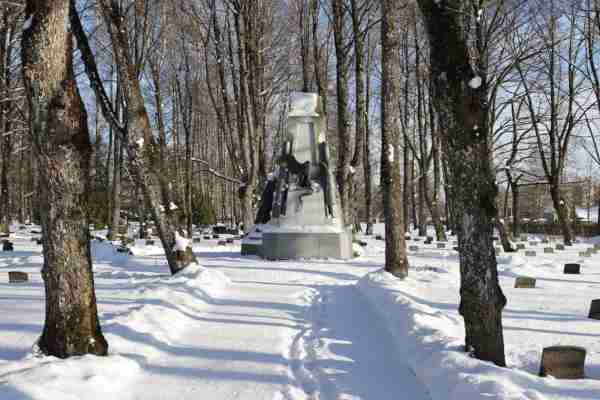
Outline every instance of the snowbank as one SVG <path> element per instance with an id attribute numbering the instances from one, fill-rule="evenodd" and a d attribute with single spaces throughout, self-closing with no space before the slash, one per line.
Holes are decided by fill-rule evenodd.
<path id="1" fill-rule="evenodd" d="M 552 378 L 541 378 L 529 372 L 512 368 L 500 368 L 491 363 L 481 361 L 471 357 L 463 351 L 464 331 L 462 320 L 454 314 L 443 308 L 447 305 L 425 301 L 426 297 L 415 295 L 431 276 L 435 272 L 414 273 L 418 278 L 410 277 L 403 281 L 384 271 L 377 271 L 367 275 L 358 282 L 358 288 L 385 323 L 390 333 L 394 337 L 395 349 L 429 391 L 433 400 L 541 400 L 594 399 L 600 398 L 600 382 L 592 379 L 572 381 L 556 380 Z"/>
<path id="2" fill-rule="evenodd" d="M 3 375 L 0 385 L 0 397 L 4 400 L 41 399 L 74 400 L 82 399 L 91 400 L 121 399 L 125 400 L 135 398 L 126 389 L 139 377 L 141 369 L 138 363 L 131 359 L 120 356 L 98 357 L 88 355 L 62 360 L 52 357 L 36 358 L 32 357 L 22 362 L 21 368 L 13 372 Z"/>

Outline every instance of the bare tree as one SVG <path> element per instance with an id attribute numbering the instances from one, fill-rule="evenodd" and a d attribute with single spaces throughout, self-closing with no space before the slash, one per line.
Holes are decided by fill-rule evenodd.
<path id="1" fill-rule="evenodd" d="M 490 148 L 488 141 L 488 112 L 485 56 L 487 51 L 480 42 L 482 29 L 481 14 L 485 12 L 479 1 L 445 0 L 418 0 L 425 19 L 431 51 L 431 62 L 435 99 L 435 108 L 438 112 L 449 166 L 450 191 L 455 215 L 460 216 L 458 235 L 460 252 L 461 286 L 461 300 L 459 310 L 465 321 L 466 349 L 480 359 L 491 361 L 501 366 L 505 365 L 504 347 L 501 316 L 506 300 L 498 282 L 497 266 L 492 239 L 492 222 L 496 215 L 495 200 L 497 189 L 491 167 Z"/>
<path id="2" fill-rule="evenodd" d="M 43 234 L 44 263 L 42 271 L 46 292 L 46 318 L 43 332 L 38 344 L 44 353 L 62 358 L 89 353 L 106 356 L 108 345 L 102 334 L 97 314 L 89 239 L 87 212 L 87 192 L 89 185 L 90 158 L 92 153 L 87 124 L 87 116 L 73 73 L 73 50 L 71 29 L 65 29 L 65 21 L 69 21 L 70 0 L 49 1 L 28 1 L 26 11 L 29 24 L 23 35 L 22 48 L 23 70 L 31 112 L 31 133 L 40 174 L 40 210 Z"/>

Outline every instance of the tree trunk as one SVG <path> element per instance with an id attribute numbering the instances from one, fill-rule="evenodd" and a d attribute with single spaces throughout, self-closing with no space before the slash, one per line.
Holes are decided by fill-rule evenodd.
<path id="1" fill-rule="evenodd" d="M 558 221 L 562 231 L 563 235 L 564 243 L 567 247 L 572 245 L 573 235 L 572 228 L 569 222 L 568 209 L 566 203 L 562 197 L 559 184 L 554 182 L 552 182 L 550 186 L 550 192 L 554 207 L 557 213 Z"/>
<path id="2" fill-rule="evenodd" d="M 479 359 L 491 361 L 500 366 L 506 366 L 501 317 L 506 300 L 498 282 L 497 266 L 492 240 L 493 220 L 497 214 L 495 202 L 497 191 L 494 174 L 491 169 L 488 135 L 487 85 L 484 64 L 485 54 L 479 54 L 480 60 L 472 60 L 474 52 L 468 47 L 473 41 L 468 27 L 475 26 L 474 34 L 480 37 L 482 27 L 475 10 L 458 0 L 418 0 L 419 5 L 423 13 L 431 47 L 431 63 L 436 107 L 444 136 L 443 141 L 447 149 L 451 183 L 450 193 L 455 214 L 461 218 L 458 231 L 461 278 L 461 300 L 459 310 L 465 321 L 466 349 Z"/>
<path id="3" fill-rule="evenodd" d="M 512 227 L 512 233 L 513 237 L 517 238 L 521 235 L 520 222 L 520 193 L 518 184 L 514 183 L 511 184 L 513 217 L 512 222 L 513 222 Z"/>
<path id="4" fill-rule="evenodd" d="M 72 59 L 73 50 L 71 29 L 65 29 L 65 21 L 69 21 L 70 0 L 28 1 L 26 11 L 32 22 L 30 27 L 23 32 L 22 53 L 24 80 L 30 104 L 32 134 L 39 170 L 40 213 L 42 226 L 44 263 L 42 268 L 46 297 L 46 315 L 44 329 L 38 343 L 41 350 L 46 354 L 62 358 L 89 353 L 99 355 L 107 355 L 108 345 L 102 334 L 97 314 L 89 239 L 87 211 L 87 197 L 90 180 L 90 161 L 92 153 L 87 124 L 87 115 L 74 78 Z"/>
<path id="5" fill-rule="evenodd" d="M 385 224 L 385 239 L 386 243 L 385 256 L 385 270 L 400 278 L 406 278 L 409 266 L 406 251 L 405 234 L 403 216 L 400 164 L 400 136 L 398 120 L 398 109 L 397 105 L 399 93 L 398 83 L 400 71 L 398 53 L 399 44 L 397 26 L 398 20 L 398 6 L 394 0 L 382 0 L 382 7 L 382 67 L 381 98 L 382 143 L 381 158 L 381 170 Z"/>
<path id="6" fill-rule="evenodd" d="M 112 207 L 111 210 L 111 217 L 109 223 L 109 228 L 107 236 L 107 240 L 116 240 L 119 235 L 121 216 L 120 218 L 121 210 L 121 186 L 123 162 L 123 146 L 121 141 L 117 138 L 115 138 L 114 145 L 114 168 L 112 185 L 111 200 Z"/>

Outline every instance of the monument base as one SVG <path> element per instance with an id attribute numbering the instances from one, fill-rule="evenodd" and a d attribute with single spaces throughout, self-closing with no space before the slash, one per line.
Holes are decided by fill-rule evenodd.
<path id="1" fill-rule="evenodd" d="M 241 255 L 244 256 L 250 256 L 252 255 L 261 256 L 262 244 L 248 243 L 242 243 L 241 248 Z"/>
<path id="2" fill-rule="evenodd" d="M 261 252 L 261 256 L 266 259 L 271 260 L 310 258 L 323 258 L 350 259 L 353 257 L 352 246 L 352 234 L 348 232 L 310 232 L 306 233 L 302 232 L 263 232 Z"/>

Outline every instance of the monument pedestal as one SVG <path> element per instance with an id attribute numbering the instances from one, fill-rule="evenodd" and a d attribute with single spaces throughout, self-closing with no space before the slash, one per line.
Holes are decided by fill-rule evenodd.
<path id="1" fill-rule="evenodd" d="M 263 232 L 261 256 L 266 259 L 271 260 L 279 260 L 305 258 L 324 258 L 349 259 L 353 257 L 352 246 L 352 232 Z"/>

